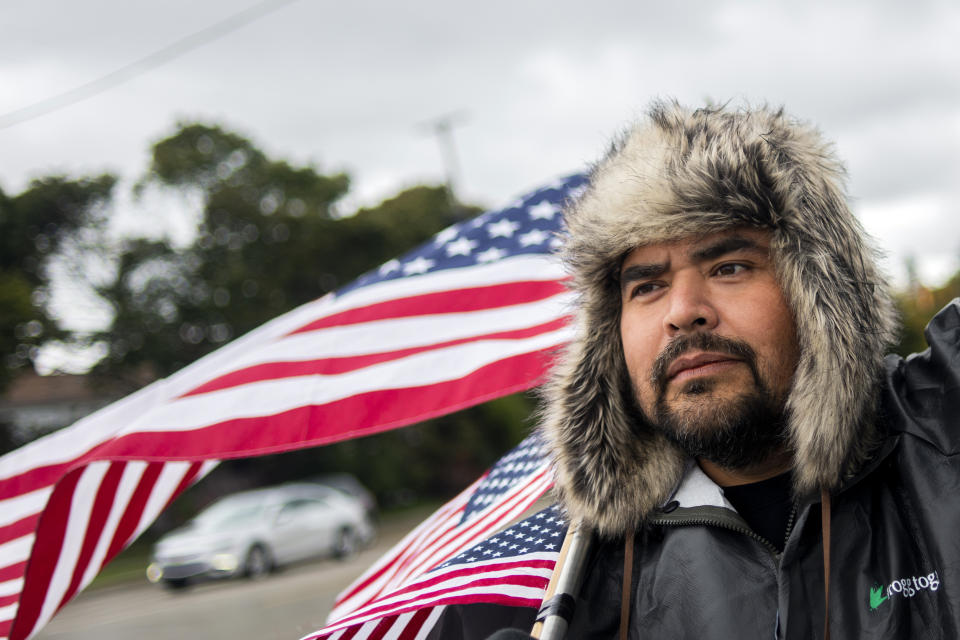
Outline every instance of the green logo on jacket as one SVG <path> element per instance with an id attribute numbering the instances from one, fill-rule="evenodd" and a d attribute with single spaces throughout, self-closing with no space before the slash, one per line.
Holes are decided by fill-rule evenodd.
<path id="1" fill-rule="evenodd" d="M 879 586 L 870 589 L 870 607 L 871 611 L 877 609 L 882 603 L 888 599 L 887 597 L 883 595 L 883 586 Z"/>
<path id="2" fill-rule="evenodd" d="M 894 596 L 899 596 L 910 598 L 923 591 L 936 592 L 941 584 L 938 572 L 934 571 L 928 575 L 907 577 L 894 580 L 888 585 L 877 585 L 871 588 L 869 594 L 869 605 L 871 611 L 875 611 L 886 601 Z"/>

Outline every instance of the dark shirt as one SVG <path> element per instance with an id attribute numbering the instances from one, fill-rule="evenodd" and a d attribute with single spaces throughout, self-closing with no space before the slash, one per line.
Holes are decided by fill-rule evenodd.
<path id="1" fill-rule="evenodd" d="M 792 477 L 790 472 L 785 473 L 756 483 L 727 487 L 723 489 L 725 496 L 753 531 L 771 543 L 782 553 L 789 523 L 794 506 L 792 494 Z"/>

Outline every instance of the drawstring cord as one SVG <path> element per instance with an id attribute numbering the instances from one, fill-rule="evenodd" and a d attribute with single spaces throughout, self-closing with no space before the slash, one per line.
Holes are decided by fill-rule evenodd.
<path id="1" fill-rule="evenodd" d="M 828 489 L 823 488 L 821 492 L 821 512 L 822 534 L 824 577 L 824 595 L 825 599 L 824 620 L 824 640 L 830 640 L 829 625 L 829 598 L 830 576 L 830 551 L 831 529 L 831 497 Z"/>
<path id="2" fill-rule="evenodd" d="M 625 536 L 624 559 L 624 565 L 621 601 L 621 614 L 619 632 L 619 640 L 627 640 L 628 636 L 632 583 L 633 554 L 634 548 L 634 531 L 630 530 Z"/>

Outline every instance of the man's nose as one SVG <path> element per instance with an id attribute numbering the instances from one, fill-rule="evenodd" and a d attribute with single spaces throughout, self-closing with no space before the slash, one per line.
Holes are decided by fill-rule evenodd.
<path id="1" fill-rule="evenodd" d="M 710 299 L 705 282 L 696 276 L 675 278 L 671 285 L 669 293 L 669 307 L 664 319 L 665 330 L 671 335 L 715 329 L 718 321 L 718 316 L 715 308 Z"/>

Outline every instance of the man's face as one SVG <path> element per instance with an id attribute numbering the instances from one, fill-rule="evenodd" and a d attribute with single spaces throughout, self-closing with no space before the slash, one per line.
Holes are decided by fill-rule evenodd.
<path id="1" fill-rule="evenodd" d="M 641 247 L 627 255 L 621 267 L 621 334 L 626 362 L 638 404 L 650 421 L 694 456 L 702 456 L 730 469 L 757 464 L 782 446 L 783 408 L 799 356 L 793 318 L 777 282 L 769 253 L 770 232 L 751 229 L 741 229 L 664 244 Z"/>

